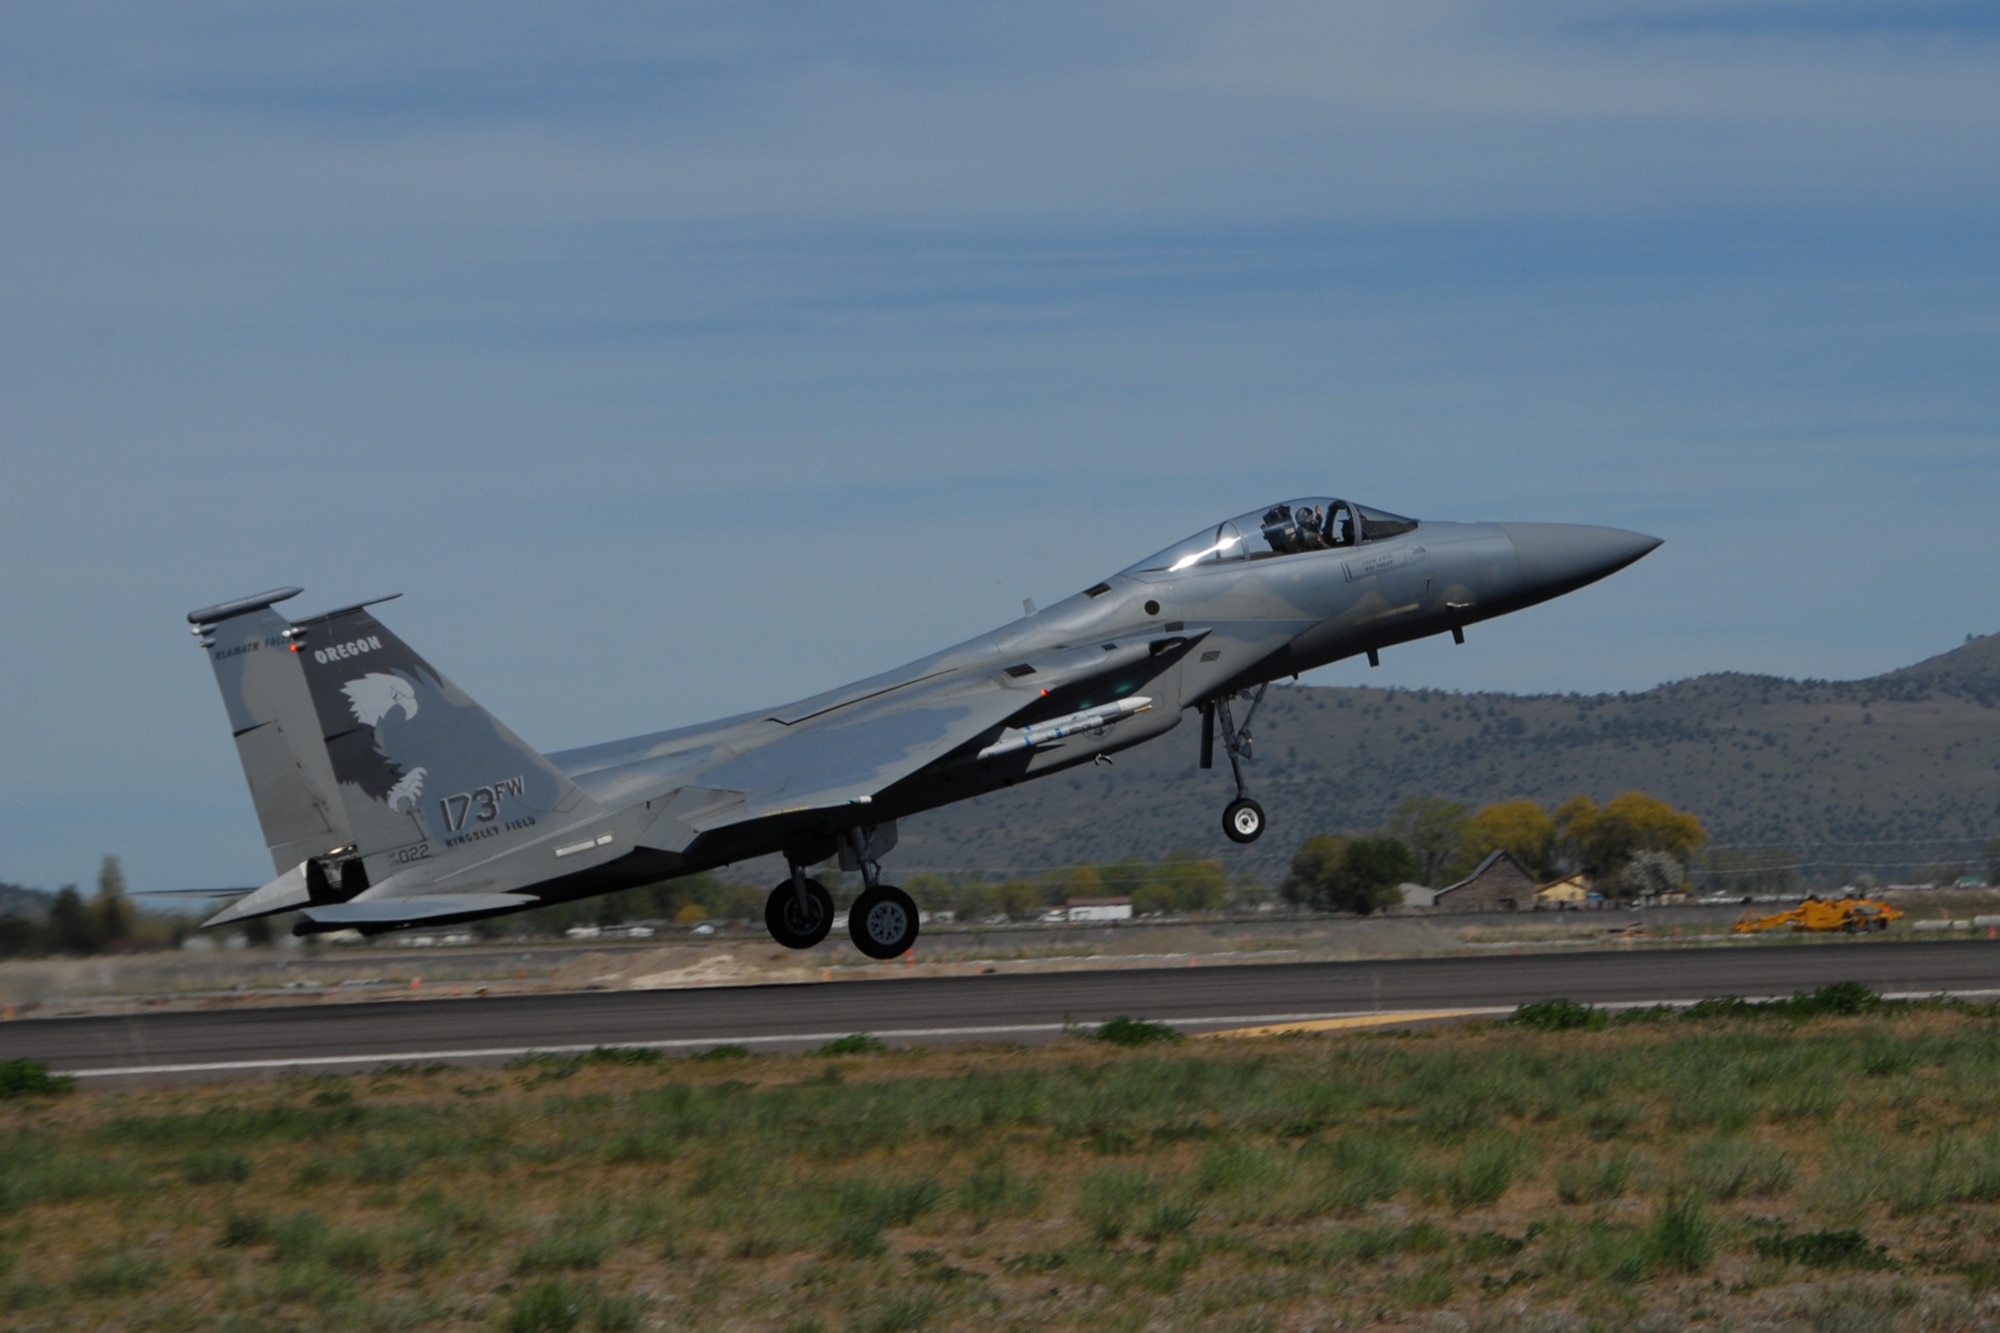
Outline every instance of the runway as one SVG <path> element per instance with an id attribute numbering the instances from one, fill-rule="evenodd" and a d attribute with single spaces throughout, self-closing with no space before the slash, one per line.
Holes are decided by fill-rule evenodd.
<path id="1" fill-rule="evenodd" d="M 728 1042 L 775 1050 L 810 1047 L 837 1036 L 866 1031 L 889 1041 L 1042 1041 L 1073 1024 L 1096 1024 L 1121 1014 L 1168 1022 L 1189 1032 L 1366 1014 L 1443 1010 L 1504 1012 L 1515 1005 L 1558 996 L 1604 1005 L 1684 1001 L 1720 995 L 1772 996 L 1853 980 L 1889 995 L 2000 992 L 2000 944 L 1984 942 L 1897 943 L 1832 940 L 1803 945 L 1266 964 L 839 982 L 821 984 L 350 1003 L 314 1003 L 102 1017 L 31 1019 L 0 1025 L 0 1060 L 27 1058 L 90 1078 L 201 1078 L 287 1069 L 342 1070 L 395 1061 L 492 1062 L 528 1052 L 626 1045 L 690 1051 Z"/>

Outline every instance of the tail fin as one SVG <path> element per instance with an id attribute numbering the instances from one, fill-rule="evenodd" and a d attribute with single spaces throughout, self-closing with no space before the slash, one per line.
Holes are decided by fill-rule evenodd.
<path id="1" fill-rule="evenodd" d="M 481 859 L 511 842 L 547 834 L 549 821 L 565 824 L 598 812 L 596 804 L 557 768 L 486 711 L 371 615 L 364 603 L 303 620 L 292 627 L 292 657 L 300 664 L 353 840 L 376 882 L 397 868 L 422 860 Z"/>
<path id="2" fill-rule="evenodd" d="M 354 842 L 346 815 L 337 797 L 335 776 L 321 740 L 321 729 L 302 674 L 289 650 L 291 624 L 270 607 L 303 591 L 294 586 L 191 612 L 188 618 L 210 656 L 257 814 L 276 869 L 282 872 Z"/>
<path id="3" fill-rule="evenodd" d="M 286 589 L 190 613 L 213 661 L 274 863 L 281 872 L 301 871 L 315 901 L 338 901 L 419 862 L 476 861 L 512 842 L 597 813 L 596 804 L 563 774 L 377 621 L 363 603 L 292 623 L 268 608 L 300 590 Z"/>

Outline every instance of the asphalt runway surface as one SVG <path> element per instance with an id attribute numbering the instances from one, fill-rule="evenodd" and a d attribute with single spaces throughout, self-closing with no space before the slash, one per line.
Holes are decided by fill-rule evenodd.
<path id="1" fill-rule="evenodd" d="M 1448 1011 L 1497 1011 L 1551 997 L 1618 1005 L 1694 1000 L 1719 995 L 1780 996 L 1838 981 L 1857 981 L 1887 995 L 2000 993 L 2000 943 L 1828 941 L 1804 945 L 1395 959 L 850 981 L 810 984 L 352 1003 L 327 1002 L 127 1015 L 20 1020 L 0 1026 L 0 1060 L 33 1058 L 55 1070 L 96 1078 L 212 1078 L 288 1069 L 338 1071 L 397 1061 L 493 1062 L 536 1051 L 560 1053 L 611 1044 L 691 1051 L 729 1042 L 764 1049 L 800 1049 L 860 1031 L 894 1042 L 1046 1040 L 1073 1024 L 1096 1024 L 1121 1014 L 1167 1022 L 1190 1032 L 1354 1015 Z"/>

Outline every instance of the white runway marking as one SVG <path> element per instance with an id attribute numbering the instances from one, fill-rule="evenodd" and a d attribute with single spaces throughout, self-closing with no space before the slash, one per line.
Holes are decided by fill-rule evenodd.
<path id="1" fill-rule="evenodd" d="M 587 1053 L 606 1045 L 619 1049 L 681 1050 L 729 1045 L 745 1046 L 816 1045 L 857 1034 L 849 1030 L 744 1036 L 718 1036 L 635 1042 L 493 1047 L 254 1060 L 124 1066 L 53 1071 L 80 1078 L 243 1072 L 259 1070 L 326 1068 L 392 1063 L 441 1062 Z M 1259 1027 L 1353 1019 L 1418 1021 L 1438 1012 L 1433 1010 L 1376 1010 L 1198 1017 L 1156 1020 L 1178 1029 Z M 1041 1023 L 890 1029 L 868 1033 L 884 1041 L 1048 1035 L 1075 1027 L 1086 1030 L 1095 1024 Z M 2000 989 L 1885 993 L 1882 998 L 1896 1000 L 2000 998 Z M 1688 1007 L 1700 1002 L 1692 998 L 1609 1003 L 1597 1006 L 1610 1011 L 1657 1006 Z M 1518 1005 L 1454 1009 L 1453 1013 L 1467 1017 L 1512 1014 Z M 1793 998 L 1785 996 L 1741 997 L 1754 1004 Z"/>

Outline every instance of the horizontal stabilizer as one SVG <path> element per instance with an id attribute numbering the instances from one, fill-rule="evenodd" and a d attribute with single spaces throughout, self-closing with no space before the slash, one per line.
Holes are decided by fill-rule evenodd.
<path id="1" fill-rule="evenodd" d="M 137 897 L 202 897 L 207 898 L 238 897 L 256 892 L 255 886 L 218 888 L 178 888 L 131 890 L 128 896 Z"/>
<path id="2" fill-rule="evenodd" d="M 303 587 L 287 586 L 203 608 L 188 613 L 187 618 L 190 624 L 198 627 L 216 625 L 235 617 L 266 608 L 278 602 L 288 600 L 303 592 Z"/>
<path id="3" fill-rule="evenodd" d="M 540 901 L 535 895 L 516 893 L 436 895 L 411 898 L 379 899 L 305 907 L 300 913 L 316 925 L 334 928 L 373 926 L 389 926 L 493 914 L 533 905 Z"/>
<path id="4" fill-rule="evenodd" d="M 308 875 L 309 862 L 302 862 L 249 894 L 242 896 L 203 923 L 205 928 L 277 913 L 305 905 L 311 900 L 311 890 Z"/>

